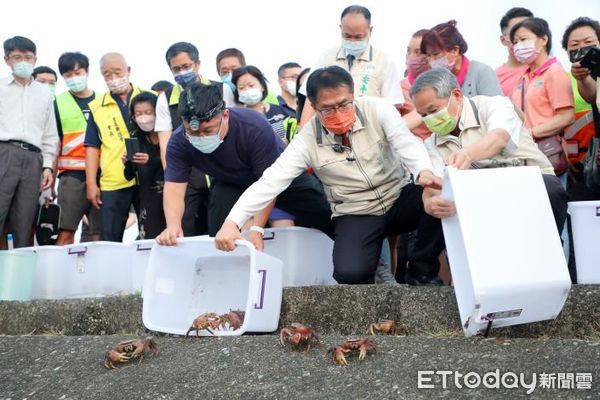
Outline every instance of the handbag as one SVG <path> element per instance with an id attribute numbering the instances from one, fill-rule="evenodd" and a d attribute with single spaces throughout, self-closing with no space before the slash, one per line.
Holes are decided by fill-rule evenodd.
<path id="1" fill-rule="evenodd" d="M 539 149 L 544 153 L 553 166 L 554 168 L 555 175 L 559 176 L 566 172 L 568 168 L 568 159 L 562 144 L 562 138 L 558 135 L 554 135 L 537 139 L 534 139 Z M 521 110 L 525 113 L 525 80 L 523 76 L 521 79 Z"/>
<path id="2" fill-rule="evenodd" d="M 561 175 L 567 171 L 568 167 L 568 159 L 562 145 L 562 138 L 557 135 L 541 138 L 536 140 L 539 149 L 543 152 L 554 167 L 554 171 L 557 176 Z"/>

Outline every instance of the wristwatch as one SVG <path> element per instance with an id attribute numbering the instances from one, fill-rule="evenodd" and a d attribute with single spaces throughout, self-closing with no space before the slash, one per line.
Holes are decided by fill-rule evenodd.
<path id="1" fill-rule="evenodd" d="M 254 225 L 250 227 L 249 231 L 252 231 L 257 232 L 261 234 L 261 236 L 264 236 L 264 232 L 265 233 L 263 228 L 259 226 L 255 225 Z"/>

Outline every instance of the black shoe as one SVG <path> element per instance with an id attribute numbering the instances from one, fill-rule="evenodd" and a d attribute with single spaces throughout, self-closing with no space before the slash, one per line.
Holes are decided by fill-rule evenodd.
<path id="1" fill-rule="evenodd" d="M 405 277 L 405 282 L 410 285 L 415 286 L 443 286 L 443 281 L 439 277 L 435 276 L 433 277 L 424 275 L 418 276 L 413 276 L 407 273 Z"/>

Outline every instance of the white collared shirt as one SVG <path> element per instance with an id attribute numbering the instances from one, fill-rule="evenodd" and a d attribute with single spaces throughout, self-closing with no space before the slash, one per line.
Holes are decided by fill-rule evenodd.
<path id="1" fill-rule="evenodd" d="M 53 104 L 54 98 L 46 86 L 34 80 L 23 86 L 15 80 L 13 74 L 0 80 L 0 141 L 17 140 L 36 146 L 42 150 L 43 162 L 43 167 L 51 167 L 56 156 L 58 147 L 58 137 Z"/>

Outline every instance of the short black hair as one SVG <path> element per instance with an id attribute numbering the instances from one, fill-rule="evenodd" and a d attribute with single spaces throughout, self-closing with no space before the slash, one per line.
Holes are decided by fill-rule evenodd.
<path id="1" fill-rule="evenodd" d="M 39 66 L 33 69 L 32 76 L 34 80 L 36 78 L 38 74 L 47 73 L 54 75 L 55 79 L 58 80 L 58 77 L 56 71 L 51 68 L 47 66 Z"/>
<path id="2" fill-rule="evenodd" d="M 193 117 L 197 117 L 199 121 L 204 121 L 213 117 L 225 109 L 225 104 L 223 100 L 222 87 L 217 84 L 204 84 L 200 82 L 195 82 L 180 95 L 178 110 L 179 115 L 185 120 L 189 122 Z"/>
<path id="3" fill-rule="evenodd" d="M 349 89 L 351 93 L 354 93 L 354 83 L 351 74 L 343 68 L 336 65 L 318 69 L 311 73 L 307 82 L 307 96 L 311 103 L 315 104 L 320 90 L 325 89 L 333 89 L 345 86 Z"/>
<path id="4" fill-rule="evenodd" d="M 362 14 L 367 21 L 370 27 L 371 23 L 371 15 L 370 11 L 366 7 L 358 5 L 352 5 L 347 7 L 342 11 L 340 19 L 341 20 L 348 14 L 354 13 L 361 14 Z"/>
<path id="5" fill-rule="evenodd" d="M 240 63 L 241 67 L 246 66 L 246 62 L 244 54 L 238 49 L 236 48 L 228 48 L 219 52 L 216 57 L 216 68 L 218 73 L 219 71 L 219 64 L 223 58 L 234 57 L 238 59 Z"/>
<path id="6" fill-rule="evenodd" d="M 174 86 L 173 83 L 170 82 L 165 80 L 161 80 L 156 82 L 151 86 L 151 90 L 156 91 L 165 91 L 170 88 Z"/>
<path id="7" fill-rule="evenodd" d="M 89 71 L 89 61 L 88 57 L 83 54 L 79 52 L 65 52 L 59 57 L 58 64 L 59 71 L 62 76 L 65 73 L 76 69 L 77 67 L 82 68 L 87 71 Z"/>
<path id="8" fill-rule="evenodd" d="M 166 61 L 168 66 L 170 67 L 170 62 L 173 58 L 182 53 L 187 53 L 191 59 L 191 60 L 195 62 L 199 62 L 199 52 L 196 46 L 188 42 L 177 42 L 169 47 L 165 55 Z"/>
<path id="9" fill-rule="evenodd" d="M 546 50 L 549 55 L 552 47 L 552 35 L 547 21 L 541 18 L 534 17 L 532 18 L 528 18 L 520 22 L 513 27 L 510 32 L 510 41 L 513 42 L 516 31 L 521 28 L 524 28 L 530 31 L 539 38 L 546 36 L 548 38 L 546 46 Z"/>
<path id="10" fill-rule="evenodd" d="M 502 31 L 507 28 L 509 23 L 512 19 L 521 17 L 532 18 L 534 15 L 529 9 L 521 7 L 513 7 L 507 11 L 500 21 L 500 30 Z"/>
<path id="11" fill-rule="evenodd" d="M 36 54 L 36 46 L 34 42 L 29 39 L 25 37 L 19 36 L 15 36 L 4 41 L 4 51 L 5 57 L 8 57 L 11 52 L 17 50 L 24 52 L 31 52 Z"/>
<path id="12" fill-rule="evenodd" d="M 575 30 L 582 27 L 591 27 L 595 32 L 598 39 L 600 39 L 600 23 L 596 20 L 586 17 L 579 17 L 571 22 L 564 32 L 562 39 L 562 46 L 565 51 L 568 46 L 568 42 L 570 34 Z"/>
<path id="13" fill-rule="evenodd" d="M 242 75 L 249 74 L 256 78 L 259 82 L 263 90 L 263 95 L 261 101 L 265 99 L 268 95 L 268 91 L 267 80 L 262 72 L 255 66 L 249 65 L 237 69 L 233 71 L 232 78 L 232 82 L 237 88 L 237 82 Z M 235 103 L 239 103 L 239 90 L 233 91 Z"/>
<path id="14" fill-rule="evenodd" d="M 282 64 L 278 69 L 278 77 L 282 77 L 283 73 L 286 69 L 295 68 L 301 68 L 301 65 L 296 62 L 289 62 Z"/>
<path id="15" fill-rule="evenodd" d="M 135 112 L 135 107 L 137 104 L 146 102 L 151 104 L 155 111 L 156 109 L 156 105 L 158 97 L 152 92 L 145 91 L 140 93 L 131 99 L 129 110 L 130 110 L 130 118 L 135 131 L 140 131 L 139 127 L 135 121 L 134 116 Z"/>

